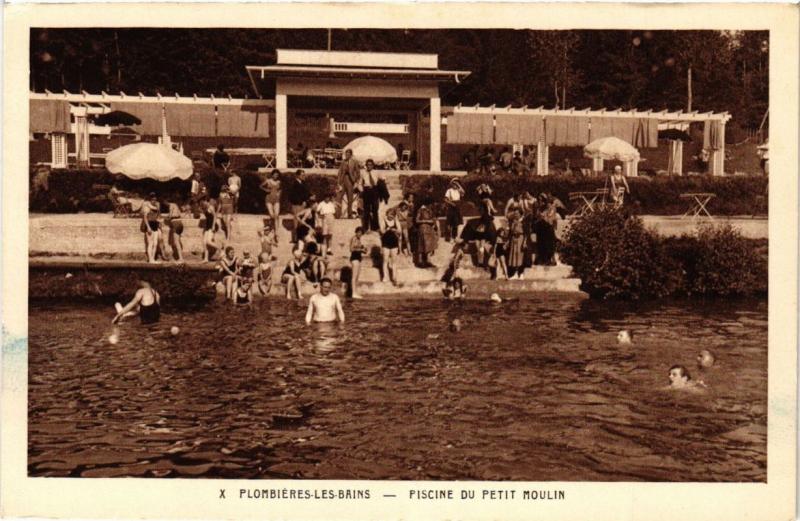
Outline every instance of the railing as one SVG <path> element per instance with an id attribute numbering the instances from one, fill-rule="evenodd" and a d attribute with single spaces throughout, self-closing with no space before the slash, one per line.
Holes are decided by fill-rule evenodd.
<path id="1" fill-rule="evenodd" d="M 351 133 L 384 134 L 409 134 L 409 124 L 381 123 L 346 122 L 333 122 L 334 132 Z"/>

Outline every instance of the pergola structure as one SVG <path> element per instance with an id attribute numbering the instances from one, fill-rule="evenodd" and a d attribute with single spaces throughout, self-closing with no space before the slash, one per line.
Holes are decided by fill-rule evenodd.
<path id="1" fill-rule="evenodd" d="M 355 111 L 385 110 L 414 111 L 420 116 L 427 109 L 430 114 L 430 171 L 441 171 L 441 113 L 440 88 L 443 84 L 458 83 L 469 75 L 469 71 L 442 70 L 438 68 L 438 54 L 410 54 L 277 49 L 276 65 L 246 67 L 255 91 L 260 98 L 274 96 L 275 104 L 276 167 L 286 169 L 288 160 L 287 125 L 289 109 L 295 107 L 312 107 L 319 110 L 349 108 Z M 369 125 L 362 124 L 362 129 L 369 129 Z M 417 124 L 422 120 L 418 117 Z"/>
<path id="2" fill-rule="evenodd" d="M 29 93 L 31 112 L 30 133 L 46 133 L 51 135 L 51 165 L 55 168 L 66 168 L 68 163 L 67 138 L 71 133 L 75 140 L 75 157 L 77 165 L 88 165 L 93 154 L 89 151 L 89 136 L 98 134 L 108 135 L 112 127 L 99 127 L 91 124 L 90 118 L 117 110 L 129 112 L 142 117 L 142 133 L 148 135 L 158 135 L 160 140 L 169 143 L 170 133 L 185 136 L 216 136 L 220 122 L 226 128 L 234 127 L 241 121 L 240 127 L 246 127 L 243 135 L 268 137 L 268 114 L 273 108 L 273 102 L 269 100 L 238 99 L 230 97 L 165 95 L 147 96 L 143 94 L 92 94 L 85 91 L 78 93 L 47 91 L 43 93 Z"/>
<path id="3" fill-rule="evenodd" d="M 537 175 L 548 174 L 548 146 L 553 144 L 584 145 L 596 138 L 614 134 L 614 125 L 634 130 L 626 140 L 636 145 L 637 133 L 643 126 L 656 131 L 659 124 L 686 124 L 696 122 L 704 123 L 706 136 L 713 144 L 710 148 L 709 166 L 713 175 L 724 175 L 725 141 L 725 125 L 732 118 L 729 113 L 638 110 L 553 109 L 520 107 L 466 106 L 459 104 L 453 108 L 453 117 L 448 123 L 448 142 L 456 142 L 491 145 L 510 141 L 521 144 L 537 144 Z M 571 127 L 566 132 L 574 134 L 561 144 L 552 136 L 556 133 L 547 130 L 548 119 L 554 122 L 565 123 Z M 451 123 L 463 116 L 474 121 L 460 121 L 460 126 L 468 128 L 467 136 L 453 136 L 459 132 L 451 132 Z M 676 141 L 675 146 L 677 174 L 681 174 L 682 154 L 682 141 Z M 636 175 L 635 164 L 629 174 Z M 650 138 L 648 146 L 656 146 Z"/>

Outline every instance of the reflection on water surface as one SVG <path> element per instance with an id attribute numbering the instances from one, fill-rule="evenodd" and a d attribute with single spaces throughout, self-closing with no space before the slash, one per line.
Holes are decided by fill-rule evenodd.
<path id="1" fill-rule="evenodd" d="M 104 307 L 39 307 L 30 309 L 29 380 L 29 473 L 34 476 L 136 476 L 268 478 L 378 479 L 765 481 L 766 477 L 767 315 L 765 301 L 710 304 L 671 302 L 644 307 L 583 301 L 573 295 L 527 295 L 496 306 L 482 301 L 447 303 L 435 299 L 371 300 L 345 303 L 348 325 L 304 325 L 304 310 L 296 303 L 274 300 L 256 303 L 252 309 L 213 306 L 197 311 L 166 310 L 161 324 L 149 329 L 132 321 L 122 325 L 117 345 L 107 343 L 113 311 Z M 710 386 L 705 395 L 665 391 L 668 368 L 682 363 Z M 693 362 L 701 347 L 717 353 L 718 365 L 702 373 Z M 633 346 L 618 346 L 615 333 L 624 327 L 635 331 Z M 456 317 L 465 324 L 460 334 L 448 331 L 447 324 Z M 180 325 L 180 335 L 170 336 L 170 326 Z"/>

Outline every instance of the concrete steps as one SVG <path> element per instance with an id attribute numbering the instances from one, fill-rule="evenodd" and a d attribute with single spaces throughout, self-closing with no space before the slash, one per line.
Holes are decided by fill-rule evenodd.
<path id="1" fill-rule="evenodd" d="M 30 252 L 38 262 L 48 258 L 36 255 L 64 256 L 58 260 L 84 265 L 87 260 L 100 267 L 117 262 L 139 265 L 144 258 L 144 240 L 139 228 L 140 220 L 130 218 L 113 218 L 109 215 L 76 215 L 81 225 L 76 225 L 76 219 L 65 219 L 59 216 L 42 216 L 30 221 Z M 433 293 L 441 291 L 441 278 L 449 263 L 453 245 L 441 239 L 436 252 L 430 260 L 437 268 L 416 268 L 409 256 L 399 255 L 395 263 L 397 280 L 403 285 L 399 288 L 380 282 L 380 236 L 373 232 L 364 235 L 362 241 L 369 251 L 362 264 L 360 279 L 364 294 L 405 293 Z M 478 287 L 509 288 L 504 291 L 577 291 L 579 280 L 571 278 L 571 269 L 567 266 L 535 266 L 526 270 L 524 280 L 492 281 L 486 270 L 470 266 L 470 258 L 466 257 L 464 263 L 465 279 Z M 349 265 L 349 241 L 360 221 L 353 219 L 340 219 L 335 222 L 331 250 L 328 260 L 328 271 L 331 278 L 338 279 L 342 268 Z M 248 250 L 255 257 L 261 251 L 257 233 L 263 227 L 263 217 L 254 215 L 240 215 L 235 218 L 233 235 L 230 244 L 240 253 Z M 192 269 L 213 269 L 213 264 L 200 264 L 202 232 L 196 219 L 184 219 L 183 243 L 187 266 Z M 291 219 L 283 215 L 278 231 L 278 246 L 273 249 L 276 288 L 282 269 L 291 257 L 290 230 Z"/>

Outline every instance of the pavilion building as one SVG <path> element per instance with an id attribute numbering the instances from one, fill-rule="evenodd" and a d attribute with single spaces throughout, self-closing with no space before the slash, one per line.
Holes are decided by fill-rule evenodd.
<path id="1" fill-rule="evenodd" d="M 652 161 L 644 166 L 654 170 L 654 159 L 670 158 L 662 168 L 671 174 L 683 175 L 686 162 L 682 140 L 670 140 L 665 154 L 659 130 L 666 126 L 701 132 L 692 147 L 708 154 L 708 172 L 714 175 L 724 175 L 725 127 L 731 116 L 727 113 L 637 110 L 549 109 L 542 107 L 442 106 L 440 99 L 468 77 L 471 72 L 440 69 L 437 54 L 351 52 L 277 49 L 275 64 L 246 66 L 256 98 L 244 99 L 170 95 L 63 93 L 30 93 L 31 160 L 55 167 L 102 165 L 104 154 L 131 141 L 160 141 L 175 146 L 195 160 L 207 155 L 219 143 L 266 162 L 268 168 L 292 168 L 300 165 L 299 144 L 308 149 L 341 148 L 356 137 L 375 135 L 414 154 L 414 169 L 423 172 L 463 170 L 462 158 L 477 148 L 525 148 L 535 156 L 535 174 L 548 175 L 552 149 L 568 153 L 585 164 L 579 148 L 596 139 L 613 136 L 632 144 Z M 94 126 L 94 117 L 114 111 L 129 113 L 142 121 L 128 129 Z M 625 164 L 629 175 L 637 175 L 637 164 Z M 602 162 L 595 162 L 590 170 L 603 171 Z"/>

